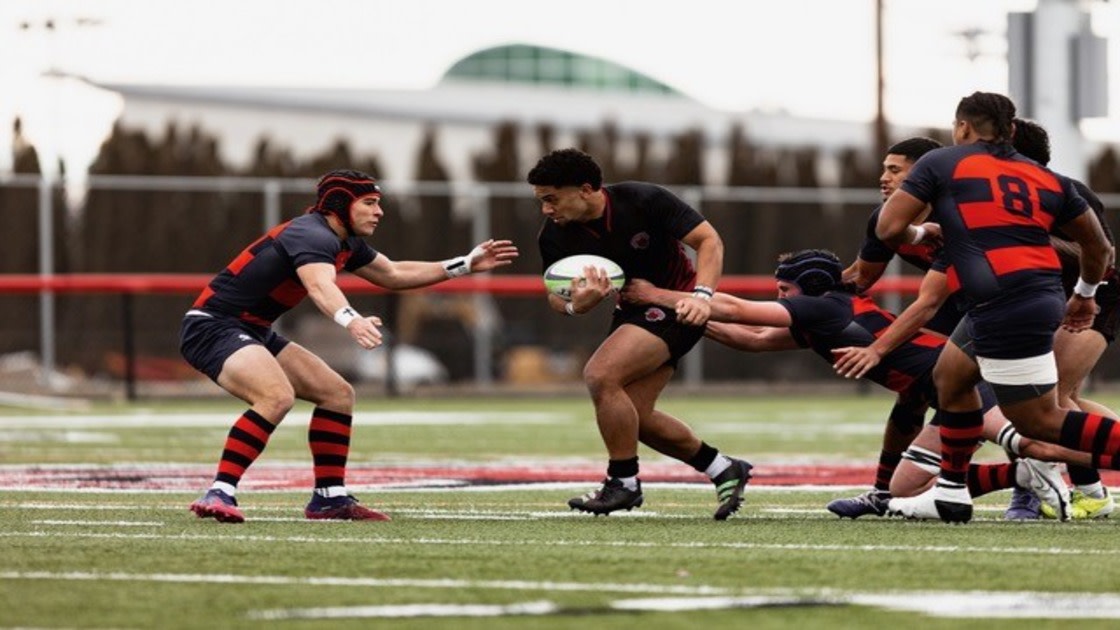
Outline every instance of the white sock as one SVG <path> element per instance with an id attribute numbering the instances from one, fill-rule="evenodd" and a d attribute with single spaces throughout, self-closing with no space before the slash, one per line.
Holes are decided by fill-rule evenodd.
<path id="1" fill-rule="evenodd" d="M 718 454 L 711 464 L 706 468 L 705 473 L 710 479 L 713 479 L 730 467 L 732 463 L 731 459 L 721 454 Z"/>
<path id="2" fill-rule="evenodd" d="M 1092 498 L 1099 499 L 1106 497 L 1103 484 L 1099 481 L 1094 483 L 1085 485 L 1077 485 L 1076 488 L 1087 496 Z"/>
<path id="3" fill-rule="evenodd" d="M 638 490 L 638 476 L 632 476 L 630 477 L 621 477 L 617 478 L 623 485 L 627 490 L 634 491 Z"/>
<path id="4" fill-rule="evenodd" d="M 346 486 L 332 486 L 324 488 L 316 488 L 314 491 L 315 494 L 328 498 L 347 496 L 348 492 Z"/>
<path id="5" fill-rule="evenodd" d="M 214 489 L 219 490 L 231 497 L 236 497 L 236 487 L 226 482 L 216 481 L 212 483 L 212 484 L 210 489 Z"/>

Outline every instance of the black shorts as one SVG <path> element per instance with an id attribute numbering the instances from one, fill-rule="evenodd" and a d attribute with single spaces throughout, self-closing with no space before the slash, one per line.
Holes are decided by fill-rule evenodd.
<path id="1" fill-rule="evenodd" d="M 642 306 L 616 309 L 613 316 L 610 331 L 612 332 L 625 323 L 634 325 L 650 332 L 667 343 L 671 358 L 665 363 L 675 369 L 680 359 L 692 349 L 704 335 L 705 326 L 690 326 L 677 322 L 675 310 L 652 306 Z"/>
<path id="2" fill-rule="evenodd" d="M 1011 297 L 972 308 L 958 327 L 967 326 L 973 343 L 974 356 L 995 359 L 1021 359 L 1044 355 L 1052 351 L 1054 335 L 1065 316 L 1066 300 L 1059 287 L 1052 290 L 1038 291 Z M 957 338 L 959 334 L 955 330 L 951 338 L 955 344 L 963 348 Z"/>
<path id="3" fill-rule="evenodd" d="M 180 352 L 190 365 L 216 382 L 227 359 L 235 352 L 248 345 L 262 345 L 275 357 L 290 341 L 269 328 L 253 325 L 230 316 L 208 314 L 202 311 L 190 311 L 182 320 L 180 336 Z"/>
<path id="4" fill-rule="evenodd" d="M 1097 305 L 1100 310 L 1092 322 L 1091 329 L 1097 331 L 1105 338 L 1106 342 L 1110 344 L 1115 340 L 1117 332 L 1120 327 L 1120 277 L 1113 275 L 1107 282 L 1099 287 L 1095 297 Z"/>

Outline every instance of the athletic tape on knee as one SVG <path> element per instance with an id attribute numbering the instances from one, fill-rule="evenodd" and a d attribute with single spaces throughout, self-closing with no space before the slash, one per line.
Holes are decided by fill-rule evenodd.
<path id="1" fill-rule="evenodd" d="M 1021 446 L 1022 437 L 1012 424 L 1007 423 L 998 431 L 996 440 L 999 445 L 1006 451 L 1016 456 L 1021 456 L 1020 446 Z"/>
<path id="2" fill-rule="evenodd" d="M 912 462 L 922 470 L 932 475 L 938 475 L 940 472 L 941 458 L 940 454 L 921 447 L 912 445 L 902 455 L 903 458 Z"/>

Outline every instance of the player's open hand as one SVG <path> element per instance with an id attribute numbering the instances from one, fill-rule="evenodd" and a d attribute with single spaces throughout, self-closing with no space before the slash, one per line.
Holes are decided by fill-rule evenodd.
<path id="1" fill-rule="evenodd" d="M 369 316 L 367 317 L 355 317 L 347 326 L 347 330 L 358 345 L 365 349 L 374 349 L 382 344 L 382 332 L 377 328 L 383 324 L 380 318 L 375 316 Z"/>
<path id="2" fill-rule="evenodd" d="M 471 273 L 489 271 L 495 268 L 511 264 L 519 255 L 517 247 L 509 240 L 498 240 L 490 239 L 476 246 L 469 255 Z"/>
<path id="3" fill-rule="evenodd" d="M 1080 332 L 1089 328 L 1099 310 L 1094 298 L 1083 298 L 1076 294 L 1071 297 L 1067 303 L 1067 310 L 1066 315 L 1062 323 L 1062 328 L 1070 332 Z"/>
<path id="4" fill-rule="evenodd" d="M 870 347 L 844 347 L 831 350 L 836 359 L 833 366 L 837 374 L 846 378 L 858 379 L 862 377 L 871 369 L 880 363 L 881 357 L 878 351 Z"/>

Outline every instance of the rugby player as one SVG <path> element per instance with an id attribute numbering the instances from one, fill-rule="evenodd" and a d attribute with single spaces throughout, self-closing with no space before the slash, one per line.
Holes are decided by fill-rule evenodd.
<path id="1" fill-rule="evenodd" d="M 597 424 L 609 458 L 603 485 L 584 496 L 571 499 L 568 507 L 597 515 L 642 506 L 643 497 L 639 474 L 638 447 L 639 441 L 706 474 L 716 486 L 718 505 L 713 518 L 723 521 L 739 509 L 752 466 L 746 461 L 726 456 L 700 439 L 686 423 L 655 408 L 657 399 L 675 371 L 678 361 L 702 338 L 711 296 L 722 271 L 723 243 L 717 231 L 701 214 L 661 186 L 642 182 L 602 183 L 602 169 L 590 155 L 576 149 L 562 149 L 543 156 L 526 177 L 540 203 L 545 220 L 538 237 L 543 270 L 562 258 L 579 254 L 595 254 L 616 262 L 628 277 L 645 277 L 658 286 L 688 292 L 670 307 L 620 305 L 615 308 L 609 334 L 584 366 L 583 377 L 593 403 Z M 576 318 L 604 302 L 615 303 L 610 280 L 603 271 L 589 266 L 582 281 L 573 279 L 570 302 L 550 293 L 547 300 L 554 311 Z M 678 321 L 677 312 L 687 306 L 695 319 L 689 322 Z M 695 249 L 697 262 L 695 269 L 682 245 Z"/>

